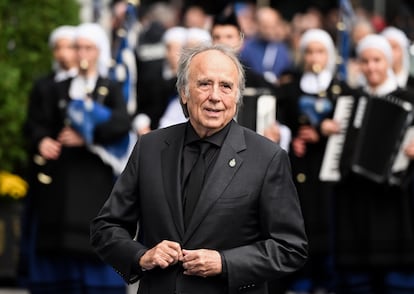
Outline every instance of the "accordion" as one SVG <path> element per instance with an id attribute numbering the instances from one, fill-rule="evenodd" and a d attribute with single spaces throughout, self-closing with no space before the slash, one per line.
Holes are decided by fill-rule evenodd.
<path id="1" fill-rule="evenodd" d="M 255 131 L 260 134 L 263 135 L 265 129 L 274 123 L 276 119 L 276 97 L 270 94 L 267 89 L 257 88 L 246 88 L 243 94 L 243 102 L 237 113 L 237 122 L 241 125 Z"/>
<path id="2" fill-rule="evenodd" d="M 413 107 L 411 103 L 394 96 L 376 97 L 369 98 L 363 97 L 356 99 L 346 96 L 346 104 L 338 99 L 334 115 L 334 120 L 336 113 L 344 112 L 343 107 L 347 108 L 345 121 L 340 122 L 342 130 L 341 134 L 332 136 L 328 140 L 327 146 L 321 168 L 320 177 L 321 181 L 338 181 L 341 176 L 341 170 L 349 169 L 358 174 L 378 183 L 388 182 L 394 184 L 399 184 L 402 176 L 408 165 L 409 159 L 404 155 L 403 150 L 404 145 L 414 134 L 412 130 L 408 131 L 413 119 Z M 334 145 L 331 141 L 336 141 Z M 333 151 L 337 154 L 332 155 Z"/>

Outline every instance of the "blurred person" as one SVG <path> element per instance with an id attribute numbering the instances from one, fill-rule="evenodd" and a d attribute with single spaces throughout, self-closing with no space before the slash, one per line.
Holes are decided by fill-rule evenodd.
<path id="1" fill-rule="evenodd" d="M 277 144 L 237 124 L 234 119 L 244 86 L 243 67 L 229 47 L 204 45 L 187 50 L 180 58 L 177 87 L 185 115 L 189 118 L 188 122 L 150 132 L 140 138 L 125 171 L 118 180 L 106 203 L 91 225 L 91 242 L 102 259 L 113 266 L 127 282 L 140 281 L 138 293 L 156 294 L 161 293 L 235 293 L 240 292 L 267 293 L 267 280 L 293 272 L 302 266 L 307 256 L 307 243 L 299 204 L 294 186 L 291 180 L 287 154 Z M 139 225 L 139 236 L 133 239 Z"/>
<path id="2" fill-rule="evenodd" d="M 120 83 L 125 101 L 126 99 L 128 113 L 132 115 L 136 112 L 137 103 L 136 98 L 137 92 L 136 88 L 137 76 L 137 61 L 136 50 L 138 35 L 142 28 L 141 24 L 138 20 L 137 6 L 125 0 L 117 0 L 111 2 L 111 19 L 110 36 L 112 63 L 110 67 L 109 76 L 112 79 Z"/>
<path id="3" fill-rule="evenodd" d="M 163 92 L 163 88 L 159 86 L 159 81 L 163 79 L 163 73 L 166 60 L 166 49 L 162 39 L 165 32 L 170 28 L 178 25 L 177 9 L 173 5 L 165 3 L 158 2 L 151 5 L 143 17 L 143 28 L 139 36 L 137 48 L 138 69 L 137 92 L 137 111 L 135 115 L 140 123 L 138 127 L 140 133 L 144 133 L 158 128 L 159 120 L 168 104 L 168 97 L 166 98 Z M 148 122 L 150 126 L 148 129 Z"/>
<path id="4" fill-rule="evenodd" d="M 413 214 L 413 209 L 408 209 L 411 202 L 410 194 L 405 191 L 404 177 L 398 182 L 391 182 L 387 177 L 383 179 L 376 179 L 363 171 L 352 168 L 352 155 L 356 152 L 358 141 L 366 138 L 360 136 L 347 136 L 348 151 L 341 157 L 341 179 L 335 189 L 335 263 L 339 271 L 338 288 L 336 293 L 412 293 L 414 290 L 412 269 L 414 264 L 414 233 L 410 220 Z M 414 101 L 412 91 L 400 88 L 392 70 L 393 60 L 392 48 L 385 37 L 377 34 L 369 34 L 359 41 L 356 48 L 356 52 L 365 84 L 357 89 L 354 95 L 357 104 L 361 99 L 367 99 L 367 110 L 373 99 L 395 97 L 412 105 Z M 379 113 L 377 127 L 381 132 L 375 137 L 370 133 L 366 134 L 374 144 L 374 148 L 381 148 L 381 144 L 388 144 L 385 129 L 387 122 L 391 123 L 395 118 L 387 112 L 383 114 Z M 375 112 L 361 111 L 365 119 L 376 119 Z M 406 154 L 412 161 L 414 153 L 407 152 L 414 144 L 412 140 L 406 148 Z M 371 159 L 377 162 L 385 160 L 377 156 Z M 375 150 L 366 150 L 375 155 Z"/>
<path id="5" fill-rule="evenodd" d="M 113 269 L 100 261 L 89 244 L 89 222 L 104 201 L 102 194 L 108 193 L 112 188 L 116 172 L 114 167 L 103 157 L 102 149 L 110 147 L 114 150 L 120 151 L 116 146 L 128 134 L 130 123 L 124 99 L 118 84 L 107 78 L 110 58 L 109 41 L 105 32 L 99 25 L 86 23 L 77 27 L 71 43 L 78 69 L 78 74 L 50 85 L 45 96 L 32 98 L 41 100 L 43 109 L 39 119 L 26 121 L 26 130 L 33 153 L 34 162 L 31 178 L 31 187 L 27 218 L 29 234 L 27 242 L 30 249 L 26 269 L 28 273 L 27 288 L 34 294 L 71 293 L 78 294 L 104 293 L 113 294 L 126 293 L 125 284 L 116 274 Z M 74 113 L 81 106 L 83 110 Z"/>
<path id="6" fill-rule="evenodd" d="M 361 72 L 359 62 L 357 61 L 356 54 L 355 50 L 358 43 L 362 38 L 370 34 L 375 33 L 375 30 L 368 18 L 362 17 L 358 17 L 352 27 L 351 32 L 351 38 L 350 57 L 348 61 L 347 68 L 347 77 L 346 82 L 353 88 L 357 88 L 361 86 L 365 83 L 363 74 Z"/>
<path id="7" fill-rule="evenodd" d="M 326 291 L 331 290 L 333 281 L 333 270 L 329 265 L 329 260 L 332 256 L 330 245 L 331 237 L 330 227 L 332 210 L 331 203 L 332 185 L 326 182 L 321 181 L 319 177 L 328 138 L 333 133 L 325 132 L 322 127 L 325 123 L 332 119 L 337 98 L 350 92 L 346 84 L 338 80 L 336 76 L 336 50 L 331 36 L 323 29 L 307 29 L 300 38 L 298 48 L 300 57 L 299 65 L 290 82 L 278 87 L 276 94 L 278 98 L 278 119 L 292 130 L 292 139 L 289 151 L 292 167 L 292 174 L 300 199 L 309 241 L 309 259 L 304 268 L 287 279 L 286 283 L 288 288 L 293 291 L 308 293 L 321 290 Z"/>
<path id="8" fill-rule="evenodd" d="M 173 80 L 175 85 L 177 78 L 177 71 L 179 63 L 179 58 L 181 51 L 185 48 L 190 48 L 208 44 L 211 44 L 211 36 L 207 30 L 193 27 L 191 28 L 187 28 L 184 32 L 180 32 L 180 34 L 184 34 L 182 38 L 186 37 L 184 43 L 178 44 L 178 48 L 177 48 L 168 54 L 170 56 L 169 61 L 172 67 L 176 69 Z M 179 94 L 174 90 L 174 95 L 170 98 L 169 103 L 163 115 L 160 120 L 159 128 L 170 126 L 174 124 L 182 123 L 187 121 L 187 119 L 183 113 L 181 107 Z M 170 36 L 168 42 L 172 43 L 174 39 L 174 36 Z"/>
<path id="9" fill-rule="evenodd" d="M 49 37 L 49 46 L 52 51 L 53 59 L 52 72 L 36 81 L 33 85 L 29 99 L 28 111 L 25 125 L 35 124 L 42 120 L 43 115 L 50 106 L 51 102 L 48 100 L 53 99 L 50 94 L 50 89 L 54 83 L 76 76 L 78 72 L 76 52 L 74 44 L 75 33 L 76 27 L 64 25 L 56 28 L 51 33 Z M 33 137 L 38 137 L 40 134 L 32 134 Z M 35 138 L 36 142 L 39 138 Z"/>
<path id="10" fill-rule="evenodd" d="M 205 30 L 208 30 L 210 25 L 209 22 L 209 17 L 203 7 L 198 5 L 191 5 L 185 9 L 183 13 L 183 26 L 187 28 L 197 28 Z"/>
<path id="11" fill-rule="evenodd" d="M 408 87 L 412 88 L 414 85 L 414 78 L 410 74 L 410 55 L 409 51 L 410 41 L 407 37 L 405 33 L 401 30 L 395 27 L 386 27 L 381 33 L 381 35 L 385 36 L 390 43 L 391 47 L 393 51 L 393 65 L 392 67 L 398 83 L 399 87 L 404 88 Z"/>
<path id="12" fill-rule="evenodd" d="M 256 36 L 246 41 L 240 53 L 240 58 L 245 65 L 250 67 L 256 72 L 263 75 L 268 82 L 276 84 L 281 75 L 287 70 L 291 69 L 293 65 L 292 57 L 289 49 L 285 41 L 286 33 L 286 29 L 283 18 L 277 10 L 269 7 L 259 7 L 256 13 L 257 31 Z"/>
<path id="13" fill-rule="evenodd" d="M 293 17 L 291 24 L 291 32 L 288 38 L 292 53 L 295 66 L 300 62 L 300 56 L 301 56 L 299 48 L 299 43 L 302 36 L 308 29 L 322 28 L 322 20 L 321 15 L 316 12 L 315 8 L 304 13 L 296 13 Z"/>
<path id="14" fill-rule="evenodd" d="M 234 5 L 234 12 L 236 15 L 238 23 L 239 23 L 240 29 L 244 36 L 245 40 L 249 39 L 255 36 L 257 32 L 257 25 L 255 17 L 256 9 L 256 4 L 252 2 L 235 2 Z"/>
<path id="15" fill-rule="evenodd" d="M 230 12 L 230 15 L 223 14 L 217 15 L 214 19 L 211 31 L 211 33 L 213 44 L 221 44 L 226 45 L 234 49 L 239 54 L 244 42 L 244 37 L 238 22 L 238 20 L 234 12 Z M 264 130 L 264 135 L 268 138 L 280 144 L 281 147 L 285 150 L 289 149 L 291 134 L 290 130 L 285 126 L 278 123 L 275 118 L 275 122 Z M 274 95 L 275 86 L 267 81 L 263 76 L 255 72 L 249 67 L 245 66 L 246 84 L 246 88 L 253 88 L 259 91 L 267 92 Z"/>
<path id="16" fill-rule="evenodd" d="M 177 74 L 179 62 L 179 58 L 182 50 L 187 45 L 189 36 L 189 29 L 182 27 L 173 27 L 166 32 L 163 38 L 166 45 L 167 51 L 167 65 L 170 71 L 171 89 L 170 96 L 168 100 L 168 104 L 162 116 L 161 116 L 158 128 L 162 128 L 176 124 L 184 122 L 187 120 L 182 111 L 177 91 L 176 92 L 175 86 L 177 79 Z M 195 43 L 194 39 L 191 41 Z"/>
<path id="17" fill-rule="evenodd" d="M 45 118 L 51 115 L 50 105 L 53 105 L 55 98 L 52 93 L 53 84 L 78 75 L 78 65 L 75 47 L 76 26 L 63 25 L 56 28 L 49 34 L 49 47 L 51 51 L 53 59 L 52 64 L 52 71 L 34 82 L 29 95 L 27 113 L 24 125 L 24 133 L 28 137 L 29 171 L 29 181 L 30 187 L 23 214 L 22 229 L 22 240 L 20 246 L 20 254 L 19 259 L 20 265 L 20 274 L 19 279 L 23 287 L 27 287 L 27 283 L 31 283 L 30 270 L 28 270 L 34 249 L 32 243 L 35 237 L 35 233 L 32 227 L 33 201 L 34 195 L 38 189 L 39 183 L 37 177 L 38 166 L 33 161 L 39 152 L 38 148 L 41 140 L 47 134 L 42 126 L 45 122 Z"/>

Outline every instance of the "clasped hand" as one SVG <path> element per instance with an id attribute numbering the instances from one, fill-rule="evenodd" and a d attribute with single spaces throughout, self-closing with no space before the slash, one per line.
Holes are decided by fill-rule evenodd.
<path id="1" fill-rule="evenodd" d="M 204 249 L 190 250 L 182 249 L 179 243 L 171 241 L 164 240 L 146 252 L 139 260 L 139 264 L 143 269 L 148 270 L 158 267 L 163 269 L 175 264 L 181 262 L 184 269 L 184 274 L 205 277 L 219 275 L 222 271 L 222 267 L 221 256 L 219 252 L 214 250 Z"/>

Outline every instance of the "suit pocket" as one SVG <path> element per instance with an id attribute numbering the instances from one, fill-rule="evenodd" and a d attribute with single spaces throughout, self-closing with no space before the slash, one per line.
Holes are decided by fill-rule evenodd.
<path id="1" fill-rule="evenodd" d="M 250 202 L 249 194 L 243 194 L 241 195 L 234 194 L 230 195 L 224 195 L 218 199 L 216 205 L 221 206 L 235 206 L 235 207 L 239 206 L 243 206 L 248 203 Z"/>

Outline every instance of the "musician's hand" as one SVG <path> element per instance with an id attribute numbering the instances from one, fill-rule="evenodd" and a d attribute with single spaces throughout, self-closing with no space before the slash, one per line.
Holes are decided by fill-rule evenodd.
<path id="1" fill-rule="evenodd" d="M 221 256 L 219 252 L 214 250 L 202 249 L 196 250 L 183 250 L 183 266 L 185 270 L 184 274 L 188 275 L 192 275 L 204 277 L 219 275 L 222 271 L 222 265 Z"/>
<path id="2" fill-rule="evenodd" d="M 301 139 L 307 143 L 314 143 L 318 142 L 320 138 L 318 133 L 315 128 L 306 125 L 301 127 L 300 126 L 297 137 Z"/>
<path id="3" fill-rule="evenodd" d="M 411 159 L 411 160 L 414 159 L 414 140 L 411 140 L 408 145 L 404 148 L 405 155 Z"/>
<path id="4" fill-rule="evenodd" d="M 264 131 L 263 135 L 267 138 L 277 143 L 279 143 L 281 134 L 280 133 L 280 129 L 276 122 L 271 125 L 267 127 Z"/>
<path id="5" fill-rule="evenodd" d="M 146 270 L 150 270 L 156 267 L 165 268 L 178 262 L 183 260 L 183 256 L 180 244 L 176 242 L 165 240 L 163 240 L 155 246 L 147 251 L 139 260 L 139 265 Z"/>
<path id="6" fill-rule="evenodd" d="M 295 155 L 295 156 L 299 157 L 303 157 L 305 155 L 306 151 L 306 144 L 304 140 L 300 138 L 297 137 L 293 139 L 292 144 L 292 148 Z"/>
<path id="7" fill-rule="evenodd" d="M 152 130 L 151 129 L 150 127 L 143 127 L 139 129 L 138 129 L 137 133 L 139 134 L 137 135 L 143 135 L 148 133 Z"/>
<path id="8" fill-rule="evenodd" d="M 81 135 L 75 131 L 75 130 L 70 127 L 64 127 L 58 136 L 58 140 L 62 145 L 70 147 L 76 147 L 81 146 L 85 144 L 85 142 Z"/>
<path id="9" fill-rule="evenodd" d="M 38 149 L 41 156 L 47 160 L 55 160 L 59 157 L 61 150 L 61 143 L 49 137 L 44 137 L 40 142 L 38 146 Z"/>
<path id="10" fill-rule="evenodd" d="M 324 120 L 323 120 L 320 127 L 322 135 L 327 136 L 328 136 L 339 133 L 340 131 L 340 124 L 336 121 L 332 119 L 326 119 Z"/>

